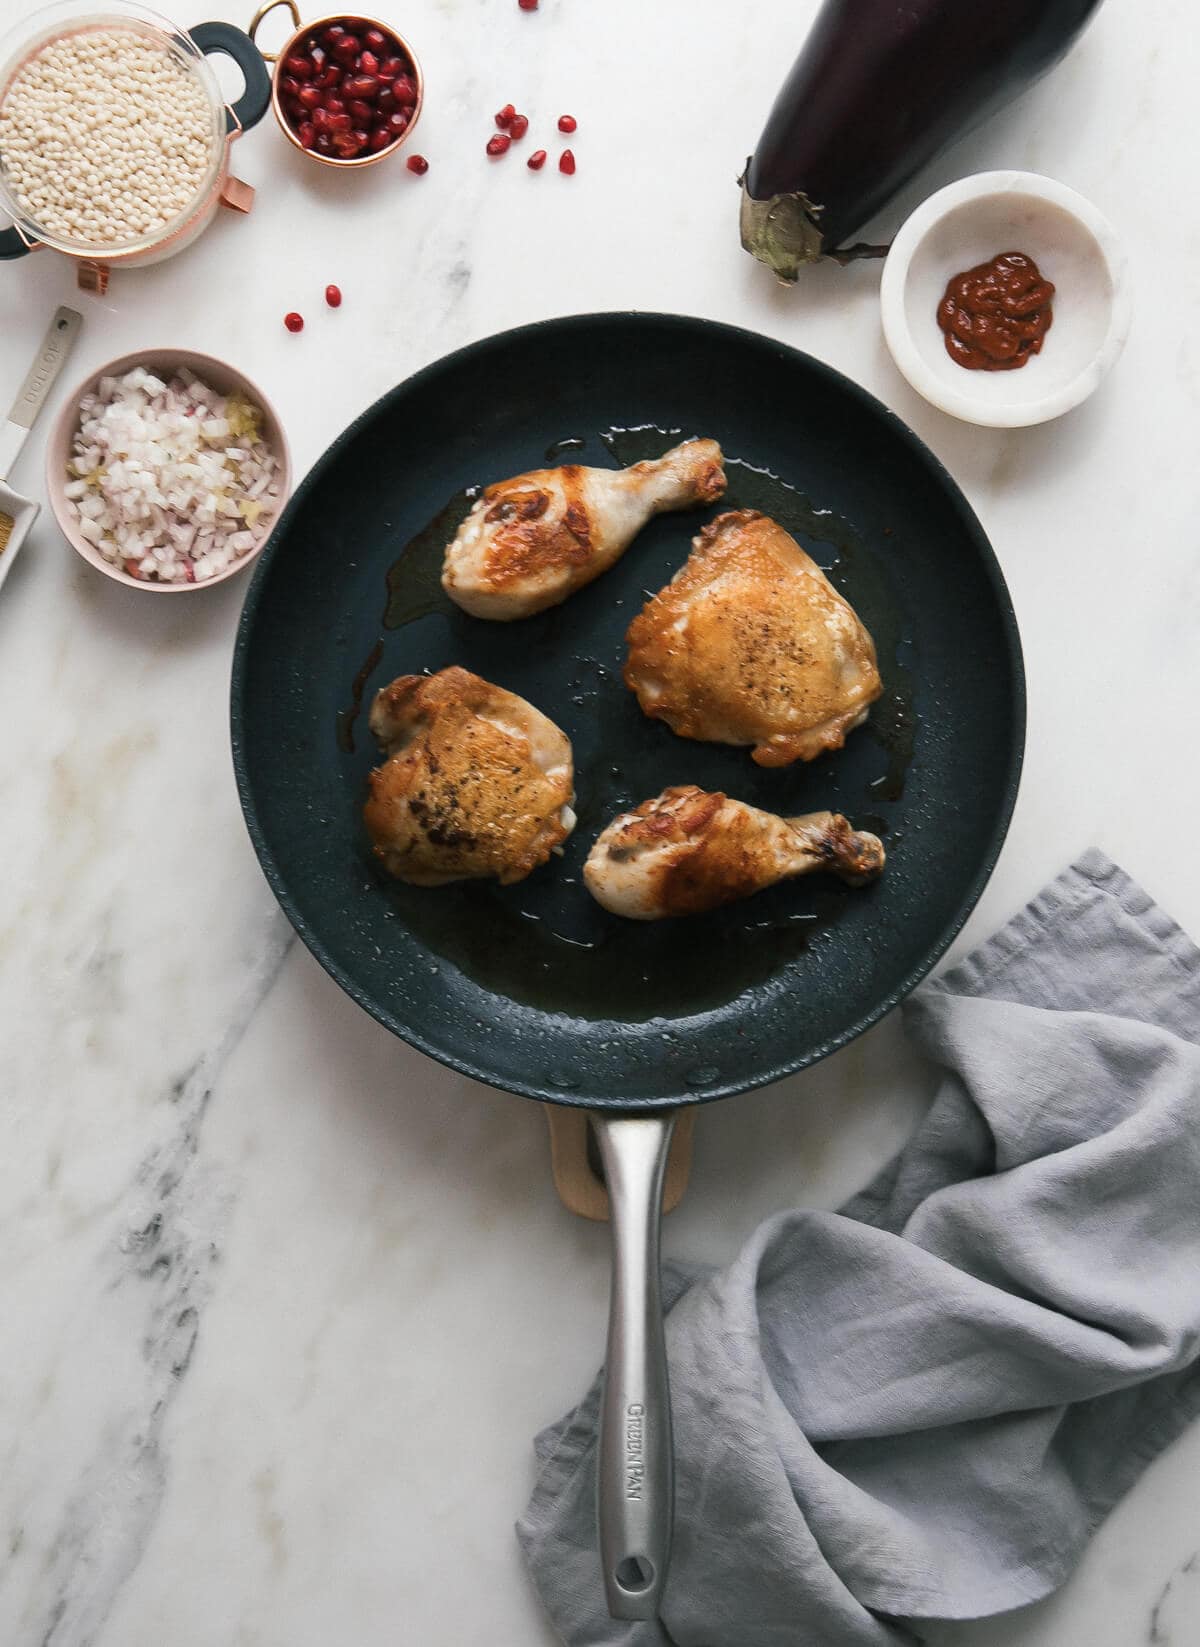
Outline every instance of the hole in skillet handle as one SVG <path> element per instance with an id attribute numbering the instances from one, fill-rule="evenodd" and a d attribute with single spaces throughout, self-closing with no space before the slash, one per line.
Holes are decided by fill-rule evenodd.
<path id="1" fill-rule="evenodd" d="M 624 1592 L 635 1595 L 643 1593 L 651 1587 L 656 1577 L 654 1565 L 648 1558 L 641 1556 L 630 1556 L 623 1559 L 617 1566 L 614 1573 L 615 1580 Z"/>
<path id="2" fill-rule="evenodd" d="M 244 88 L 242 95 L 233 105 L 226 107 L 225 116 L 227 134 L 248 130 L 259 123 L 269 108 L 271 97 L 271 78 L 261 53 L 245 32 L 229 23 L 214 21 L 198 24 L 187 31 L 192 41 L 203 54 L 223 53 L 232 59 L 243 76 Z"/>

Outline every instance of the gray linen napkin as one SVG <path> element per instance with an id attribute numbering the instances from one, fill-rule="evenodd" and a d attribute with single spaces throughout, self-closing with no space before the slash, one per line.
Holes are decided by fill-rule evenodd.
<path id="1" fill-rule="evenodd" d="M 536 1439 L 540 1475 L 517 1533 L 546 1608 L 568 1647 L 887 1647 L 921 1638 L 921 1621 L 979 1617 L 1032 1601 L 1062 1582 L 1100 1518 L 1200 1407 L 1200 952 L 1120 869 L 1091 852 L 964 963 L 918 991 L 904 1009 L 908 1034 L 942 1072 L 933 1108 L 897 1161 L 840 1212 L 790 1211 L 769 1219 L 723 1272 L 670 1272 L 668 1333 L 677 1457 L 676 1542 L 661 1624 L 617 1624 L 606 1617 L 599 1580 L 594 1509 L 597 1387 L 574 1413 Z"/>

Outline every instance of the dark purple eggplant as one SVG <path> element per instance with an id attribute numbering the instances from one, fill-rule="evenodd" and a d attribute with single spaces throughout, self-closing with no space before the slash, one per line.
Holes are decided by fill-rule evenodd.
<path id="1" fill-rule="evenodd" d="M 825 0 L 775 105 L 742 181 L 741 232 L 743 245 L 785 281 L 795 281 L 801 265 L 834 254 L 941 148 L 1023 91 L 1063 56 L 1102 0 Z"/>

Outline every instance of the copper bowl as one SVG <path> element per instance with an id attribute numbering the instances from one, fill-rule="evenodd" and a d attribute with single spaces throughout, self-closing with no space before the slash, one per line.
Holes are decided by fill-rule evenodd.
<path id="1" fill-rule="evenodd" d="M 285 507 L 291 489 L 291 465 L 289 447 L 279 416 L 260 388 L 237 369 L 214 356 L 177 348 L 150 348 L 125 355 L 93 371 L 65 401 L 52 428 L 46 452 L 46 484 L 49 503 L 62 534 L 81 557 L 112 580 L 138 590 L 158 594 L 193 593 L 213 587 L 243 572 L 259 556 Z M 184 366 L 224 395 L 238 390 L 262 409 L 264 439 L 278 462 L 279 494 L 264 519 L 265 526 L 259 542 L 224 570 L 200 582 L 161 582 L 133 576 L 101 554 L 79 531 L 78 520 L 67 501 L 64 490 L 74 437 L 80 422 L 80 403 L 86 394 L 95 391 L 102 377 L 122 375 L 140 365 L 155 373 L 171 373 Z"/>
<path id="2" fill-rule="evenodd" d="M 321 164 L 343 169 L 366 168 L 390 157 L 407 142 L 418 122 L 424 101 L 424 80 L 420 62 L 410 43 L 392 25 L 366 15 L 357 13 L 333 13 L 302 23 L 296 0 L 268 0 L 256 13 L 246 32 L 254 42 L 259 27 L 270 12 L 282 6 L 289 11 L 295 28 L 278 54 L 262 52 L 264 58 L 272 67 L 271 104 L 277 121 L 286 138 L 302 155 Z M 378 151 L 344 159 L 335 155 L 324 155 L 303 145 L 283 108 L 280 91 L 284 63 L 305 37 L 332 24 L 376 29 L 395 42 L 411 64 L 417 94 L 407 129 L 391 143 Z"/>

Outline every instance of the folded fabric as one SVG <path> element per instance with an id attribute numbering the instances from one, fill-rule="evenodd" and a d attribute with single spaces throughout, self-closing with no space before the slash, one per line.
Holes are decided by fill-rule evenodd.
<path id="1" fill-rule="evenodd" d="M 941 1072 L 933 1108 L 897 1161 L 840 1212 L 788 1211 L 767 1221 L 723 1272 L 669 1272 L 668 1340 L 677 1460 L 674 1556 L 660 1622 L 622 1625 L 607 1618 L 599 1575 L 595 1518 L 597 1385 L 576 1411 L 537 1439 L 537 1488 L 517 1528 L 533 1579 L 562 1640 L 573 1647 L 888 1647 L 921 1639 L 923 1621 L 981 1617 L 1035 1600 L 1063 1581 L 1098 1521 L 1200 1406 L 1200 951 L 1121 870 L 1091 852 L 963 964 L 918 990 L 904 1008 L 907 1033 Z"/>

